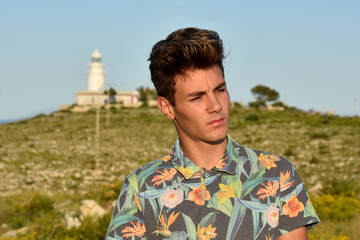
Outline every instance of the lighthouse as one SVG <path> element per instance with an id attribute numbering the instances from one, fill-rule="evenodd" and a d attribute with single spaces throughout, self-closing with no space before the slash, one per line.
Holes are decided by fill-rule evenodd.
<path id="1" fill-rule="evenodd" d="M 78 105 L 71 108 L 71 111 L 76 112 L 85 112 L 92 108 L 104 106 L 106 103 L 110 102 L 109 95 L 104 93 L 104 79 L 105 73 L 104 67 L 102 61 L 102 55 L 97 48 L 91 55 L 91 61 L 89 64 L 89 69 L 87 73 L 88 77 L 88 89 L 84 91 L 82 90 L 76 92 L 76 104 Z M 139 107 L 142 104 L 139 100 L 140 96 L 137 91 L 121 91 L 117 90 L 115 97 L 115 106 Z M 63 110 L 70 107 L 64 105 Z"/>
<path id="2" fill-rule="evenodd" d="M 102 63 L 102 56 L 98 49 L 95 49 L 91 56 L 91 61 L 89 65 L 90 68 L 88 74 L 88 91 L 95 92 L 103 92 L 104 90 L 104 77 L 105 73 L 103 64 Z"/>

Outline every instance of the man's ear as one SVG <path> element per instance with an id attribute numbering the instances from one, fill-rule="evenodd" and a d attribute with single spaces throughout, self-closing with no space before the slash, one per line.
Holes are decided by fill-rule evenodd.
<path id="1" fill-rule="evenodd" d="M 162 97 L 158 97 L 157 99 L 157 103 L 158 107 L 162 112 L 168 119 L 173 120 L 175 118 L 173 106 L 172 105 L 166 98 Z"/>

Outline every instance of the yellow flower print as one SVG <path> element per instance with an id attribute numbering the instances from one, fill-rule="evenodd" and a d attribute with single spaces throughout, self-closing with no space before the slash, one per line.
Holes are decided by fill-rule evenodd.
<path id="1" fill-rule="evenodd" d="M 220 199 L 220 203 L 224 203 L 227 199 L 231 198 L 235 198 L 236 197 L 233 189 L 233 183 L 231 183 L 229 187 L 223 184 L 219 184 L 220 190 L 222 190 L 214 195 L 218 195 L 218 199 Z"/>
<path id="2" fill-rule="evenodd" d="M 276 166 L 275 161 L 279 161 L 281 159 L 277 156 L 272 154 L 265 154 L 265 156 L 262 152 L 258 158 L 259 162 L 260 160 L 261 165 L 267 168 L 268 170 L 272 168 L 273 167 L 277 167 L 277 164 Z"/>
<path id="3" fill-rule="evenodd" d="M 209 240 L 216 237 L 217 235 L 217 233 L 215 233 L 216 229 L 216 227 L 212 227 L 211 223 L 208 227 L 204 227 L 200 228 L 200 225 L 198 225 L 197 234 L 197 239 L 200 240 Z"/>
<path id="4" fill-rule="evenodd" d="M 179 167 L 178 171 L 182 173 L 183 176 L 187 179 L 191 178 L 194 175 L 195 171 L 194 169 L 185 168 L 182 166 L 180 167 Z"/>
<path id="5" fill-rule="evenodd" d="M 161 161 L 162 159 L 165 163 L 166 162 L 171 159 L 171 154 L 168 154 L 161 158 Z"/>

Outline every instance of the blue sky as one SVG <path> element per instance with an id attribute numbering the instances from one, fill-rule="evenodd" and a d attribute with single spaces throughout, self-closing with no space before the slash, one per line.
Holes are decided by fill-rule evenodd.
<path id="1" fill-rule="evenodd" d="M 176 29 L 192 26 L 216 30 L 224 41 L 229 55 L 225 63 L 226 79 L 232 100 L 245 103 L 254 100 L 250 90 L 254 85 L 263 84 L 275 89 L 280 93 L 280 99 L 289 105 L 305 110 L 313 109 L 325 113 L 332 108 L 336 114 L 352 116 L 360 113 L 360 0 L 314 0 L 282 1 L 277 0 L 217 1 L 212 0 L 180 1 L 159 0 L 127 1 L 24 1 L 0 1 L 1 56 L 0 61 L 0 120 L 11 120 L 29 117 L 42 113 L 49 113 L 58 109 L 61 104 L 71 104 L 75 102 L 76 90 L 87 90 L 87 77 L 86 73 L 91 54 L 97 47 L 102 54 L 107 73 L 104 80 L 116 89 L 134 90 L 140 86 L 152 87 L 147 59 L 153 45 Z"/>

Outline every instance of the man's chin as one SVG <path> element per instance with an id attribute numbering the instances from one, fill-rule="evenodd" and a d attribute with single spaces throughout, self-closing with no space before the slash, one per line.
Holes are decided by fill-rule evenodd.
<path id="1" fill-rule="evenodd" d="M 226 134 L 219 136 L 215 136 L 211 138 L 208 139 L 207 143 L 214 145 L 222 144 L 223 142 L 227 140 L 227 132 Z"/>

